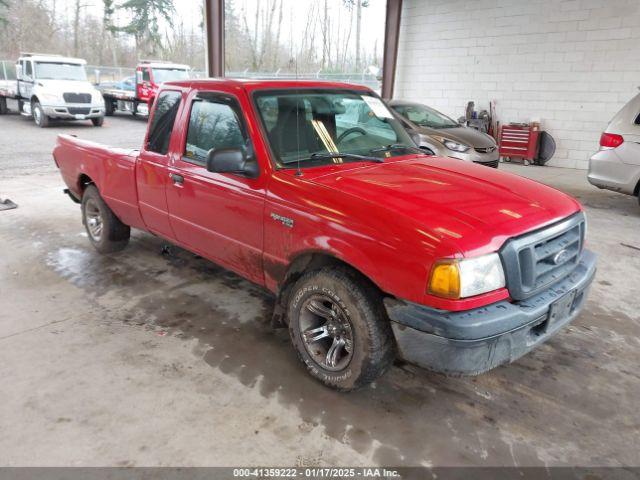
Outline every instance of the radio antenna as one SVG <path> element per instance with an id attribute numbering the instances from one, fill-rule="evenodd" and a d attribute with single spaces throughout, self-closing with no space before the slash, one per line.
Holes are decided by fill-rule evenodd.
<path id="1" fill-rule="evenodd" d="M 300 152 L 300 142 L 299 119 L 300 103 L 299 105 L 300 100 L 298 90 L 295 94 L 296 96 L 296 131 L 297 153 L 297 165 L 296 176 L 302 176 L 302 172 L 300 166 L 300 159 L 301 161 Z M 297 57 L 296 55 L 295 64 L 295 75 L 296 81 L 298 78 L 298 72 Z"/>

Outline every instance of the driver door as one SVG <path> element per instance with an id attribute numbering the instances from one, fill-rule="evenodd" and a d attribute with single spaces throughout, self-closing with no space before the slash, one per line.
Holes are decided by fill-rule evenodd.
<path id="1" fill-rule="evenodd" d="M 19 95 L 24 98 L 29 99 L 32 94 L 34 82 L 34 68 L 32 60 L 21 60 L 21 74 L 18 80 L 18 85 Z"/>
<path id="2" fill-rule="evenodd" d="M 262 264 L 263 234 L 263 214 L 265 199 L 264 172 L 255 180 L 238 175 L 209 172 L 206 167 L 207 154 L 211 149 L 234 148 L 253 149 L 246 127 L 243 111 L 237 98 L 233 95 L 220 92 L 193 92 L 189 100 L 188 119 L 183 118 L 183 124 L 188 126 L 183 134 L 182 154 L 176 156 L 170 169 L 171 181 L 167 190 L 167 196 L 171 225 L 179 242 L 195 252 L 260 284 L 264 283 Z"/>

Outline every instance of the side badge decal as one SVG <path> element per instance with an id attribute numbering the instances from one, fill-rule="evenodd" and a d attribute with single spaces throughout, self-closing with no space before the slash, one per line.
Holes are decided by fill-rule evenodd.
<path id="1" fill-rule="evenodd" d="M 272 219 L 273 219 L 280 222 L 285 226 L 291 228 L 294 226 L 294 220 L 290 218 L 282 216 L 278 214 L 272 212 L 270 215 Z"/>

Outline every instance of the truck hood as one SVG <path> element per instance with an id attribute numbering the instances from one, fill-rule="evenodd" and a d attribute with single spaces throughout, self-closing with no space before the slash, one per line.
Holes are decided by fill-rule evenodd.
<path id="1" fill-rule="evenodd" d="M 98 90 L 89 82 L 85 81 L 57 80 L 50 80 L 44 79 L 42 80 L 36 80 L 35 85 L 49 93 L 60 95 L 66 92 L 81 93 L 86 93 L 93 94 Z"/>
<path id="2" fill-rule="evenodd" d="M 556 222 L 580 210 L 580 204 L 570 196 L 534 181 L 494 169 L 449 158 L 421 156 L 402 160 L 389 159 L 385 163 L 347 169 L 345 165 L 330 172 L 305 173 L 306 179 L 370 203 L 372 215 L 378 209 L 385 209 L 395 217 L 409 223 L 411 228 L 423 234 L 438 238 L 441 242 L 454 247 L 461 256 L 474 256 L 498 250 L 507 239 Z"/>

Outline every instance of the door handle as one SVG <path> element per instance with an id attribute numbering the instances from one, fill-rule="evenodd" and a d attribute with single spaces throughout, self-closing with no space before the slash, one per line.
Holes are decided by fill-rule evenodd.
<path id="1" fill-rule="evenodd" d="M 173 173 L 169 173 L 171 174 L 169 175 L 175 186 L 176 185 L 182 185 L 184 182 L 184 177 L 181 175 Z"/>

